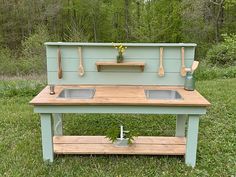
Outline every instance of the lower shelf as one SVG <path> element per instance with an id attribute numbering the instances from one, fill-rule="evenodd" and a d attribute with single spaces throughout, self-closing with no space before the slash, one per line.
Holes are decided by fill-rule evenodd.
<path id="1" fill-rule="evenodd" d="M 166 137 L 144 136 L 140 136 L 135 138 L 133 143 L 128 147 L 119 147 L 115 146 L 104 136 L 53 136 L 54 149 L 54 153 L 59 154 L 126 154 L 135 155 L 133 154 L 142 155 L 185 155 L 186 141 L 185 137 Z"/>

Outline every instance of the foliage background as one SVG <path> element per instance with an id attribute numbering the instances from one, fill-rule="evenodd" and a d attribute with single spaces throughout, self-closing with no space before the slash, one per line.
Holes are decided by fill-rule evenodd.
<path id="1" fill-rule="evenodd" d="M 0 75 L 18 75 L 41 74 L 45 72 L 45 51 L 43 43 L 47 41 L 67 41 L 100 42 L 173 42 L 177 43 L 188 42 L 197 43 L 196 59 L 201 61 L 201 73 L 197 74 L 200 79 L 206 78 L 210 72 L 215 76 L 222 78 L 227 77 L 235 77 L 236 67 L 235 49 L 236 39 L 235 35 L 236 27 L 236 0 L 129 0 L 45 0 L 41 1 L 35 0 L 23 0 L 19 1 L 11 0 L 0 0 Z M 223 73 L 221 68 L 226 68 Z"/>
<path id="2" fill-rule="evenodd" d="M 218 78 L 231 78 L 236 77 L 235 47 L 236 19 L 236 0 L 90 0 L 0 0 L 0 127 L 0 176 L 147 176 L 236 176 L 235 133 L 236 79 L 215 79 Z M 58 157 L 52 165 L 42 163 L 39 120 L 37 115 L 32 113 L 32 108 L 28 103 L 47 83 L 41 73 L 45 73 L 45 48 L 42 44 L 47 41 L 122 42 L 188 42 L 197 43 L 196 59 L 202 62 L 196 73 L 198 80 L 216 80 L 210 81 L 200 81 L 196 83 L 197 88 L 212 104 L 206 115 L 202 117 L 199 136 L 198 161 L 195 170 L 184 165 L 182 158 L 170 157 L 102 156 L 69 156 Z M 111 114 L 105 115 L 91 114 L 85 115 L 66 115 L 66 120 L 64 126 L 65 134 L 95 135 L 100 134 L 105 135 L 116 115 Z M 147 116 L 137 115 L 120 115 L 120 119 L 132 129 L 136 130 L 143 135 L 174 135 L 175 123 L 173 117 L 168 115 L 161 117 L 151 115 Z M 37 74 L 36 78 L 31 74 Z"/>

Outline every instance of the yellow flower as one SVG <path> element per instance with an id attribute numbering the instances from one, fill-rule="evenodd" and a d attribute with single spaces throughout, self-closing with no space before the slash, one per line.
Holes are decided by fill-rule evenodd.
<path id="1" fill-rule="evenodd" d="M 116 48 L 118 52 L 123 54 L 125 51 L 125 50 L 127 47 L 122 45 L 122 43 L 121 43 L 117 45 L 114 45 L 116 44 L 112 42 L 112 43 L 114 47 L 115 48 Z"/>

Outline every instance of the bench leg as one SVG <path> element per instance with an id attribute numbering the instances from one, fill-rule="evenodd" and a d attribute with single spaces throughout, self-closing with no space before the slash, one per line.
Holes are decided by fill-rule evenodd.
<path id="1" fill-rule="evenodd" d="M 177 115 L 176 120 L 176 131 L 175 136 L 178 137 L 184 137 L 185 135 L 186 120 L 187 115 Z"/>
<path id="2" fill-rule="evenodd" d="M 185 163 L 189 166 L 195 167 L 196 161 L 197 146 L 198 134 L 199 119 L 199 115 L 189 115 L 188 122 L 187 138 L 186 149 L 185 159 Z"/>
<path id="3" fill-rule="evenodd" d="M 60 113 L 57 113 L 53 114 L 53 125 L 54 135 L 58 136 L 62 136 L 63 134 L 62 118 L 62 114 Z"/>
<path id="4" fill-rule="evenodd" d="M 52 122 L 52 118 L 51 114 L 47 113 L 42 113 L 41 115 L 40 113 L 41 121 L 41 128 L 42 140 L 43 156 L 43 160 L 46 161 L 53 162 L 54 155 L 53 148 L 53 139 Z"/>

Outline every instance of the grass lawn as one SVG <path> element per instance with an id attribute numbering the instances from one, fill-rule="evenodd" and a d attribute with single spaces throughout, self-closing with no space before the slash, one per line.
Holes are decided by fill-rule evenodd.
<path id="1" fill-rule="evenodd" d="M 186 176 L 236 176 L 236 79 L 226 79 L 224 80 L 202 81 L 197 83 L 197 89 L 213 104 L 208 110 L 207 115 L 201 117 L 200 123 L 198 147 L 197 158 L 197 166 L 193 169 L 184 165 L 184 157 L 160 156 L 132 156 L 102 155 L 95 156 L 63 155 L 57 156 L 52 164 L 43 163 L 42 156 L 39 115 L 33 113 L 33 107 L 28 104 L 35 94 L 45 86 L 37 81 L 0 81 L 0 176 L 48 176 L 52 177 L 67 176 L 87 176 L 91 177 L 104 176 Z M 74 135 L 104 135 L 109 127 L 115 121 L 114 117 L 122 120 L 129 129 L 137 130 L 142 135 L 174 135 L 175 121 L 172 116 L 140 115 L 88 114 L 78 115 L 72 114 L 67 114 L 64 119 L 64 133 Z"/>

